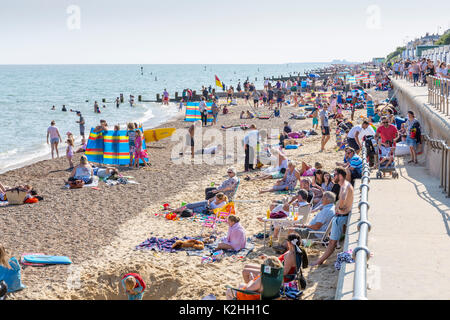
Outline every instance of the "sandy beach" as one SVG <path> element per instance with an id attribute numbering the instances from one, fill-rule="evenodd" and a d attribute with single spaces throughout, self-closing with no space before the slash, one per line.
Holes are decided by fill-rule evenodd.
<path id="1" fill-rule="evenodd" d="M 161 212 L 160 206 L 166 202 L 177 208 L 183 202 L 196 202 L 204 199 L 204 189 L 214 181 L 218 186 L 224 179 L 228 165 L 188 164 L 175 164 L 169 159 L 175 143 L 168 139 L 148 144 L 151 169 L 137 169 L 120 168 L 121 172 L 134 177 L 139 184 L 108 186 L 101 182 L 98 190 L 87 188 L 72 190 L 62 189 L 64 181 L 69 175 L 66 157 L 53 160 L 44 160 L 0 175 L 0 181 L 6 185 L 31 184 L 45 200 L 33 205 L 10 206 L 0 208 L 0 240 L 10 254 L 18 258 L 24 253 L 40 253 L 69 256 L 73 262 L 72 266 L 52 266 L 44 268 L 27 267 L 22 272 L 23 283 L 28 287 L 24 290 L 11 294 L 11 299 L 126 299 L 119 282 L 122 275 L 129 272 L 138 272 L 149 285 L 143 299 L 199 299 L 212 293 L 219 299 L 225 299 L 225 285 L 237 285 L 242 281 L 241 272 L 244 266 L 249 263 L 261 264 L 260 255 L 278 255 L 269 247 L 263 248 L 263 241 L 253 238 L 255 249 L 244 259 L 225 258 L 220 262 L 201 264 L 201 256 L 189 256 L 183 251 L 172 253 L 134 250 L 135 246 L 150 237 L 168 238 L 200 235 L 202 224 L 190 220 L 170 221 L 154 214 Z M 258 190 L 274 185 L 274 180 L 256 181 L 244 181 L 243 164 L 236 166 L 241 183 L 235 199 L 237 212 L 248 238 L 263 231 L 263 224 L 256 219 L 263 216 L 273 199 L 282 199 L 284 195 L 269 193 L 259 195 Z M 302 161 L 312 164 L 318 160 L 329 173 L 334 169 L 336 161 L 342 161 L 343 151 L 337 152 L 334 131 L 324 153 L 319 153 L 321 134 L 301 139 L 302 146 L 295 150 L 286 150 L 286 155 L 300 166 Z M 338 273 L 334 268 L 336 252 L 323 266 L 309 267 L 304 272 L 308 284 L 301 299 L 334 299 Z M 280 118 L 239 120 L 240 111 L 251 110 L 244 100 L 238 100 L 239 106 L 230 107 L 231 114 L 225 115 L 220 114 L 217 126 L 244 123 L 256 125 L 258 129 L 281 129 L 292 111 L 298 113 L 298 108 L 283 106 Z M 311 129 L 311 119 L 288 121 L 294 131 Z M 187 128 L 190 124 L 180 119 L 175 119 L 159 127 Z M 314 262 L 325 248 L 321 246 L 306 249 L 310 260 Z M 381 94 L 369 90 L 376 100 L 386 98 Z M 355 117 L 357 123 L 362 121 L 359 117 L 366 110 L 358 110 Z M 219 230 L 226 234 L 226 225 L 220 225 Z M 80 154 L 74 157 L 74 163 L 78 165 Z M 71 281 L 79 276 L 81 283 Z"/>

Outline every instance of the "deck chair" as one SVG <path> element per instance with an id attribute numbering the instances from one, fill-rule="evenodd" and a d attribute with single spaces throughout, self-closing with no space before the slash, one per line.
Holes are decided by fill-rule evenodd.
<path id="1" fill-rule="evenodd" d="M 234 215 L 236 214 L 235 209 L 234 202 L 229 202 L 228 204 L 221 208 L 214 209 L 213 211 L 216 217 L 216 221 L 225 222 L 227 221 L 229 215 L 233 214 Z"/>
<path id="2" fill-rule="evenodd" d="M 303 275 L 302 270 L 308 267 L 308 257 L 306 252 L 304 249 L 300 248 L 301 252 L 296 252 L 296 273 L 291 275 L 286 275 L 283 277 L 290 280 L 288 281 L 296 281 L 299 289 L 304 290 L 306 287 L 306 280 Z M 302 292 L 301 291 L 297 298 L 301 296 Z"/>
<path id="3" fill-rule="evenodd" d="M 238 181 L 236 185 L 235 189 L 232 194 L 231 194 L 229 198 L 229 202 L 232 202 L 237 193 L 240 182 L 240 179 L 238 179 Z"/>
<path id="4" fill-rule="evenodd" d="M 210 228 L 212 229 L 212 233 L 213 235 L 216 231 L 217 216 L 213 214 L 212 214 L 202 223 L 201 236 L 203 236 L 205 227 L 206 228 Z"/>
<path id="5" fill-rule="evenodd" d="M 276 299 L 280 297 L 280 290 L 283 284 L 283 276 L 284 268 L 272 268 L 265 265 L 261 265 L 261 293 L 259 292 L 239 289 L 228 286 L 225 287 L 233 290 L 231 292 L 241 292 L 245 294 L 252 295 L 260 295 L 260 299 L 263 300 Z"/>
<path id="6" fill-rule="evenodd" d="M 333 220 L 332 218 L 328 225 L 326 230 L 324 231 L 310 231 L 307 238 L 303 240 L 307 241 L 306 242 L 310 241 L 312 243 L 310 244 L 319 243 L 325 246 L 328 244 L 328 238 L 330 234 L 332 226 L 332 222 Z M 311 237 L 313 235 L 321 235 L 321 238 Z"/>

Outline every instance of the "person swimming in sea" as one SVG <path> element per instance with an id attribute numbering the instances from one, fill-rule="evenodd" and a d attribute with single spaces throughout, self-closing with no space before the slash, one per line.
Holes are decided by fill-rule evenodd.
<path id="1" fill-rule="evenodd" d="M 51 110 L 55 110 L 55 106 L 53 105 L 51 109 Z"/>

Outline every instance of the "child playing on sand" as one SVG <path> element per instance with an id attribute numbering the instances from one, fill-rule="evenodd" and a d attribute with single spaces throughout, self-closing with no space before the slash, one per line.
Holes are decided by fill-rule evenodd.
<path id="1" fill-rule="evenodd" d="M 149 166 L 148 162 L 144 159 L 148 157 L 148 155 L 146 151 L 142 149 L 143 140 L 143 136 L 142 132 L 138 129 L 136 130 L 135 131 L 136 135 L 135 142 L 135 153 L 134 151 L 135 162 L 134 164 L 137 169 L 139 166 L 139 160 L 142 160 L 147 167 Z"/>
<path id="2" fill-rule="evenodd" d="M 127 135 L 129 138 L 129 146 L 130 162 L 129 167 L 132 167 L 134 159 L 135 145 L 136 134 L 135 129 L 135 125 L 132 123 L 128 123 L 128 128 Z"/>
<path id="3" fill-rule="evenodd" d="M 76 153 L 82 153 L 86 151 L 87 145 L 85 137 L 84 139 L 83 137 L 81 142 L 82 144 L 76 151 Z"/>
<path id="4" fill-rule="evenodd" d="M 66 156 L 69 162 L 70 169 L 73 169 L 74 166 L 73 165 L 72 159 L 74 154 L 74 149 L 73 151 L 74 145 L 74 141 L 69 138 L 66 142 L 68 145 L 66 151 Z"/>
<path id="5" fill-rule="evenodd" d="M 129 273 L 124 275 L 121 281 L 123 287 L 129 300 L 142 300 L 144 292 L 146 288 L 146 285 L 142 278 L 139 274 L 133 273 Z"/>

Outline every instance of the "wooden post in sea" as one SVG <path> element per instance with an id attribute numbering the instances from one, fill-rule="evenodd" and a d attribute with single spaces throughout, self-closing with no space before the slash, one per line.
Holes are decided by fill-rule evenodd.
<path id="1" fill-rule="evenodd" d="M 124 98 L 122 93 L 120 93 L 120 102 L 123 103 L 124 102 Z"/>
<path id="2" fill-rule="evenodd" d="M 138 95 L 138 101 L 141 102 L 142 100 L 142 96 L 140 95 Z"/>
<path id="3" fill-rule="evenodd" d="M 106 99 L 104 98 L 102 98 L 102 103 L 106 103 Z"/>
<path id="4" fill-rule="evenodd" d="M 160 94 L 157 94 L 156 97 L 157 102 L 160 102 Z"/>
<path id="5" fill-rule="evenodd" d="M 175 92 L 175 101 L 178 101 L 178 92 Z"/>

